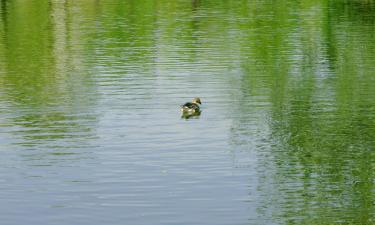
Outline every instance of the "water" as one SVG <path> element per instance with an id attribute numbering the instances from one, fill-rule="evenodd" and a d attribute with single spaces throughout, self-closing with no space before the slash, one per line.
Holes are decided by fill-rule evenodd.
<path id="1" fill-rule="evenodd" d="M 1 224 L 46 224 L 50 225 L 85 224 L 301 224 L 375 224 L 375 172 L 375 2 L 370 0 L 336 1 L 321 0 L 313 1 L 164 1 L 72 1 L 42 0 L 38 1 L 2 0 L 0 6 L 0 216 Z M 179 106 L 195 97 L 201 97 L 203 112 L 198 118 L 181 119 Z"/>

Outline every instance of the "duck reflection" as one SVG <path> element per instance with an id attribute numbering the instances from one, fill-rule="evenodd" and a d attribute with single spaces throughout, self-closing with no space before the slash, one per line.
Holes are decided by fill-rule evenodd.
<path id="1" fill-rule="evenodd" d="M 182 112 L 181 118 L 184 119 L 198 119 L 200 117 L 201 113 L 201 111 L 197 111 L 192 113 L 190 112 Z"/>

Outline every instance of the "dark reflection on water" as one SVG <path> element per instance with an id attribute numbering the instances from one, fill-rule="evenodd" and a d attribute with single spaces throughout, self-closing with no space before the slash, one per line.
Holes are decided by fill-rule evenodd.
<path id="1" fill-rule="evenodd" d="M 200 117 L 201 113 L 201 111 L 197 111 L 193 113 L 188 113 L 184 112 L 181 114 L 181 118 L 186 119 L 198 119 Z"/>
<path id="2" fill-rule="evenodd" d="M 374 224 L 374 216 L 375 69 L 375 1 L 284 1 L 280 2 L 240 1 L 94 1 L 81 2 L 65 1 L 1 1 L 0 5 L 0 175 L 0 216 L 4 224 L 121 224 L 125 221 L 138 224 Z M 205 103 L 201 115 L 180 115 L 179 107 L 182 101 L 199 95 Z"/>

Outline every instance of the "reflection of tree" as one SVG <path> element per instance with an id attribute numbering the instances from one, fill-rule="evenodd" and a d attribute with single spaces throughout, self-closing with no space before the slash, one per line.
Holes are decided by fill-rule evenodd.
<path id="1" fill-rule="evenodd" d="M 3 73 L 5 73 L 5 69 L 3 63 L 5 61 L 4 58 L 4 41 L 5 43 L 4 33 L 6 33 L 7 15 L 7 1 L 5 0 L 1 0 L 0 3 L 0 75 Z M 0 80 L 0 85 L 1 83 L 1 78 Z"/>
<path id="2" fill-rule="evenodd" d="M 229 79 L 226 73 L 232 69 L 238 74 L 230 86 L 239 104 L 228 110 L 234 112 L 232 138 L 234 145 L 253 150 L 259 154 L 258 170 L 263 200 L 263 208 L 270 209 L 277 219 L 286 221 L 295 219 L 307 224 L 333 223 L 339 219 L 366 224 L 373 218 L 374 166 L 375 115 L 374 52 L 374 1 L 273 1 L 225 1 L 203 0 L 181 1 L 72 1 L 65 0 L 15 1 L 0 0 L 1 14 L 0 41 L 0 77 L 1 99 L 5 98 L 14 114 L 10 123 L 17 128 L 14 132 L 24 145 L 40 147 L 42 143 L 63 147 L 69 141 L 80 143 L 93 136 L 96 121 L 95 106 L 98 88 L 111 88 L 127 97 L 125 91 L 135 91 L 132 86 L 143 79 L 142 97 L 150 98 L 157 77 L 148 70 L 158 69 L 179 74 L 188 73 L 185 83 L 192 86 L 198 83 L 209 85 L 210 78 L 199 65 L 210 64 L 209 72 L 217 72 L 215 79 Z M 192 78 L 192 71 L 200 75 Z"/>
<path id="3" fill-rule="evenodd" d="M 59 147 L 69 147 L 67 140 L 80 142 L 92 136 L 92 122 L 95 122 L 94 112 L 92 112 L 95 91 L 89 84 L 91 83 L 87 70 L 80 62 L 83 52 L 76 48 L 70 48 L 72 42 L 83 41 L 79 34 L 70 32 L 74 29 L 75 24 L 66 22 L 69 17 L 69 12 L 66 7 L 67 1 L 52 1 L 24 2 L 14 1 L 8 3 L 7 13 L 8 17 L 6 27 L 8 28 L 4 34 L 5 38 L 3 43 L 4 55 L 3 63 L 5 72 L 0 77 L 0 85 L 6 90 L 4 98 L 10 103 L 9 110 L 14 111 L 11 123 L 18 127 L 13 133 L 15 137 L 20 138 L 19 144 L 26 144 L 30 146 L 42 147 L 44 145 Z M 74 43 L 79 47 L 82 44 Z M 60 142 L 65 139 L 65 143 Z"/>
<path id="4" fill-rule="evenodd" d="M 375 14 L 375 1 L 371 0 L 344 0 L 342 1 L 329 1 L 330 8 L 333 9 L 334 17 L 338 23 L 341 17 L 347 18 L 346 22 L 352 23 L 360 25 L 365 29 L 364 25 L 370 25 L 375 23 L 374 12 Z"/>
<path id="5" fill-rule="evenodd" d="M 262 208 L 270 210 L 275 218 L 300 224 L 331 224 L 340 220 L 358 224 L 370 224 L 373 219 L 374 179 L 373 165 L 375 132 L 374 128 L 375 100 L 369 96 L 374 96 L 375 85 L 372 81 L 374 59 L 373 28 L 367 26 L 369 18 L 365 21 L 357 20 L 355 29 L 348 25 L 354 18 L 350 12 L 344 13 L 334 5 L 325 11 L 323 7 L 318 7 L 321 11 L 299 6 L 298 11 L 306 17 L 301 19 L 295 14 L 277 11 L 283 7 L 266 5 L 263 12 L 259 6 L 258 18 L 262 18 L 262 13 L 280 14 L 284 16 L 255 20 L 254 25 L 249 25 L 257 34 L 245 33 L 243 47 L 248 52 L 243 52 L 241 66 L 244 73 L 238 110 L 239 115 L 233 126 L 233 140 L 236 144 L 258 149 L 259 159 L 260 189 L 264 190 L 264 200 Z M 290 23 L 291 19 L 298 19 L 299 23 Z M 262 123 L 268 123 L 268 128 L 262 127 Z M 283 23 L 284 27 L 274 25 Z M 364 29 L 369 33 L 363 34 Z"/>
<path id="6" fill-rule="evenodd" d="M 0 0 L 0 31 L 4 30 L 5 32 L 7 21 L 7 10 L 8 0 Z M 1 38 L 3 36 L 1 35 L 0 35 Z M 1 32 L 0 34 L 2 34 Z"/>

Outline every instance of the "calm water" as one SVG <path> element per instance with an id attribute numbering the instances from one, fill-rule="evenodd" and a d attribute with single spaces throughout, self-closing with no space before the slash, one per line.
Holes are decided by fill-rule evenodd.
<path id="1" fill-rule="evenodd" d="M 375 2 L 371 0 L 234 1 L 220 0 L 136 1 L 0 0 L 0 224 L 13 225 L 28 224 L 68 225 L 123 224 L 141 225 L 210 224 L 236 225 L 255 224 L 375 224 Z M 203 111 L 199 118 L 181 119 L 179 106 L 197 96 L 201 98 Z"/>

